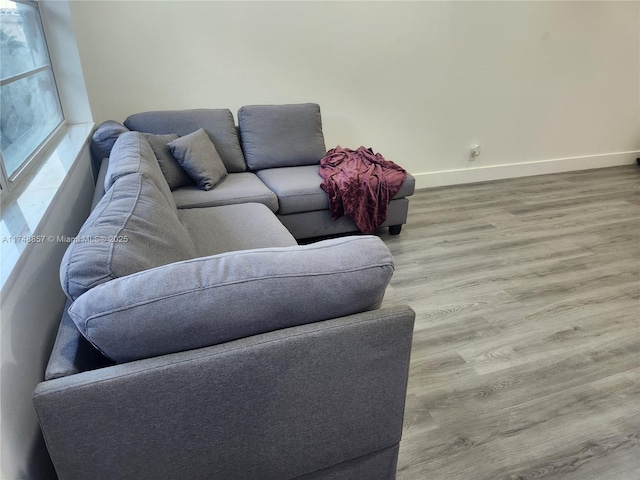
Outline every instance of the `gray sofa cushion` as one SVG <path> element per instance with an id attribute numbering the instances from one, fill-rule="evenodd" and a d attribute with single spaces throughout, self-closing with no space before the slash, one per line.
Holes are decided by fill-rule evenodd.
<path id="1" fill-rule="evenodd" d="M 109 158 L 109 162 L 104 182 L 105 191 L 108 191 L 115 182 L 121 177 L 136 173 L 141 173 L 151 179 L 170 205 L 174 208 L 177 208 L 174 201 L 168 184 L 161 170 L 155 155 L 149 143 L 141 133 L 133 131 L 121 134 L 115 143 Z"/>
<path id="2" fill-rule="evenodd" d="M 278 214 L 286 214 L 319 210 L 329 210 L 329 205 L 327 193 L 320 186 L 322 179 L 318 173 L 319 165 L 264 169 L 255 173 L 277 196 L 279 203 Z"/>
<path id="3" fill-rule="evenodd" d="M 91 149 L 93 155 L 97 161 L 104 159 L 109 157 L 111 150 L 117 139 L 121 134 L 130 131 L 125 126 L 118 122 L 113 120 L 109 120 L 102 123 L 97 127 L 92 136 Z"/>
<path id="4" fill-rule="evenodd" d="M 191 110 L 165 111 L 154 111 L 135 114 L 128 117 L 123 124 L 130 129 L 138 131 L 159 134 L 168 134 L 173 133 L 183 136 L 202 128 L 206 131 L 216 148 L 225 165 L 228 172 L 241 172 L 246 170 L 245 160 L 241 149 L 233 116 L 229 109 L 193 109 Z"/>
<path id="5" fill-rule="evenodd" d="M 253 172 L 243 172 L 239 173 L 230 173 L 211 190 L 207 191 L 202 190 L 196 186 L 187 186 L 173 191 L 173 196 L 178 208 L 183 209 L 217 206 L 252 202 L 265 204 L 273 212 L 278 211 L 278 199 L 275 193 L 270 190 Z"/>
<path id="6" fill-rule="evenodd" d="M 210 208 L 178 209 L 178 218 L 187 231 L 195 246 L 198 256 L 208 256 L 231 251 L 257 249 L 257 248 L 297 246 L 296 240 L 269 209 L 265 205 L 257 203 L 236 204 Z"/>
<path id="7" fill-rule="evenodd" d="M 93 287 L 113 279 L 174 262 L 190 259 L 196 256 L 195 246 L 177 217 L 176 210 L 168 204 L 153 182 L 142 174 L 132 174 L 119 178 L 105 194 L 82 227 L 75 242 L 70 244 L 64 256 L 60 269 L 60 277 L 63 290 L 70 299 L 75 300 Z"/>
<path id="8" fill-rule="evenodd" d="M 318 172 L 318 165 L 305 166 L 278 168 L 261 170 L 255 173 L 278 197 L 279 207 L 278 214 L 283 215 L 329 209 L 328 195 L 320 186 L 322 179 Z M 407 178 L 393 199 L 402 198 L 413 194 L 415 187 L 415 179 L 407 173 Z"/>
<path id="9" fill-rule="evenodd" d="M 239 109 L 238 116 L 242 146 L 248 166 L 251 170 L 259 170 L 267 168 L 295 166 L 314 164 L 318 164 L 326 153 L 319 104 L 306 104 L 280 105 L 264 105 L 244 106 Z"/>
<path id="10" fill-rule="evenodd" d="M 305 246 L 233 252 L 176 263 L 114 280 L 92 289 L 73 303 L 69 313 L 83 335 L 108 357 L 119 362 L 124 362 L 202 347 L 292 326 L 338 317 L 379 307 L 393 271 L 393 259 L 388 249 L 379 238 L 372 236 L 359 236 L 328 240 Z"/>
<path id="11" fill-rule="evenodd" d="M 195 182 L 180 165 L 173 156 L 167 144 L 180 137 L 176 134 L 172 134 L 160 135 L 147 133 L 143 133 L 143 135 L 150 145 L 155 155 L 161 170 L 171 190 L 187 185 L 191 185 Z"/>
<path id="12" fill-rule="evenodd" d="M 218 153 L 214 145 L 205 131 L 201 128 L 187 135 L 177 138 L 167 144 L 172 155 L 202 190 L 210 190 L 227 175 L 227 170 Z"/>

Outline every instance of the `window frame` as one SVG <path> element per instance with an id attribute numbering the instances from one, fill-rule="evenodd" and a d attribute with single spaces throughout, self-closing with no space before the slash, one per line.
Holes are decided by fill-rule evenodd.
<path id="1" fill-rule="evenodd" d="M 12 194 L 20 183 L 37 167 L 42 165 L 53 146 L 64 135 L 64 128 L 67 122 L 55 72 L 51 59 L 51 55 L 42 18 L 40 7 L 37 1 L 29 0 L 11 0 L 12 2 L 30 6 L 35 8 L 43 39 L 44 45 L 47 55 L 47 63 L 5 79 L 0 79 L 0 87 L 4 86 L 35 75 L 44 71 L 50 71 L 52 76 L 58 103 L 62 116 L 61 120 L 24 160 L 12 175 L 8 174 L 2 153 L 0 150 L 0 203 Z"/>

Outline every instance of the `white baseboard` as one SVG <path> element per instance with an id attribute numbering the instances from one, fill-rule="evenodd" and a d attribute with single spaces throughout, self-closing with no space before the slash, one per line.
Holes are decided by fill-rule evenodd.
<path id="1" fill-rule="evenodd" d="M 631 151 L 607 154 L 547 160 L 517 164 L 477 167 L 472 167 L 465 169 L 412 174 L 416 180 L 416 189 L 428 188 L 511 178 L 590 169 L 633 164 L 640 155 L 640 151 Z"/>

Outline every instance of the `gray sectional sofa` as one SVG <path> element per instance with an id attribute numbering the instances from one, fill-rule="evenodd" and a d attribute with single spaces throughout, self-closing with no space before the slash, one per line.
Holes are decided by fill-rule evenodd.
<path id="1" fill-rule="evenodd" d="M 268 195 L 237 154 L 266 161 L 257 144 L 239 151 L 235 126 L 228 110 L 142 114 L 128 118 L 128 128 L 108 123 L 95 133 L 94 152 L 107 145 L 109 156 L 100 172 L 92 212 L 66 253 L 61 266 L 61 285 L 69 299 L 43 381 L 36 389 L 33 400 L 50 455 L 60 479 L 393 479 L 402 427 L 414 313 L 408 306 L 380 307 L 394 268 L 392 254 L 378 237 L 369 235 L 347 236 L 300 245 L 278 212 L 281 198 Z M 174 154 L 188 159 L 187 167 L 199 180 L 218 176 L 216 188 L 198 191 L 191 185 L 170 188 L 181 177 L 161 160 L 166 144 Z M 203 152 L 210 152 L 212 143 L 228 173 L 197 163 Z M 288 144 L 295 143 L 293 137 L 279 146 L 286 158 Z M 294 156 L 305 154 L 309 145 L 304 142 Z M 298 106 L 285 107 L 296 118 Z M 105 129 L 121 131 L 109 139 Z M 159 135 L 171 135 L 154 147 Z"/>
<path id="2" fill-rule="evenodd" d="M 163 135 L 186 135 L 202 127 L 212 139 L 228 172 L 225 179 L 209 191 L 204 191 L 187 179 L 182 181 L 170 173 L 170 186 L 178 208 L 194 208 L 240 202 L 257 202 L 267 205 L 297 240 L 359 231 L 354 222 L 346 216 L 335 221 L 331 219 L 327 194 L 320 188 L 321 178 L 318 172 L 319 161 L 326 153 L 320 108 L 317 104 L 246 106 L 239 109 L 237 127 L 230 109 L 209 109 L 149 112 L 131 115 L 121 124 L 111 121 L 101 125 L 95 135 L 92 150 L 97 161 L 107 158 L 115 140 L 119 134 L 130 130 Z M 389 205 L 386 220 L 381 226 L 388 227 L 391 233 L 398 234 L 407 219 L 409 199 L 415 188 L 415 179 L 408 173 L 407 178 Z"/>

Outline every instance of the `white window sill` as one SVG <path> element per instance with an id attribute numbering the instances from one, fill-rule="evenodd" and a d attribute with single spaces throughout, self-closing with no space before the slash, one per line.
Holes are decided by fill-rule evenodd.
<path id="1" fill-rule="evenodd" d="M 65 126 L 66 131 L 40 166 L 12 192 L 8 198 L 3 199 L 1 207 L 0 238 L 0 289 L 14 268 L 29 242 L 48 242 L 46 236 L 40 237 L 38 226 L 58 193 L 76 162 L 83 148 L 89 140 L 94 126 L 94 123 L 79 123 Z"/>

